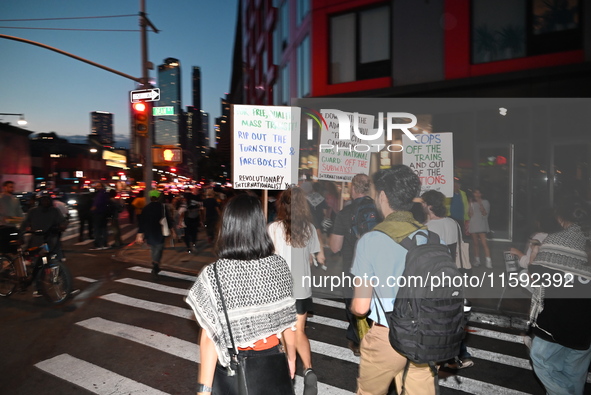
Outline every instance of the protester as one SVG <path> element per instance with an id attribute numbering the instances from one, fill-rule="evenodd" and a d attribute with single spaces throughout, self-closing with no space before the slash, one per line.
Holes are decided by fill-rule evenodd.
<path id="1" fill-rule="evenodd" d="M 290 373 L 293 379 L 295 372 L 295 333 L 292 328 L 296 322 L 296 311 L 293 295 L 293 282 L 289 268 L 283 258 L 274 254 L 274 246 L 266 230 L 266 222 L 259 199 L 246 194 L 241 194 L 229 200 L 224 210 L 216 244 L 218 259 L 214 264 L 205 267 L 190 290 L 186 301 L 192 307 L 201 330 L 200 337 L 200 364 L 197 389 L 197 394 L 237 394 L 236 375 L 229 375 L 230 356 L 228 350 L 231 346 L 226 319 L 220 298 L 220 290 L 223 295 L 235 344 L 239 353 L 254 356 L 280 352 L 278 338 L 282 338 L 286 347 Z M 268 394 L 278 393 L 272 388 L 268 388 Z M 214 267 L 218 270 L 219 284 L 216 278 Z M 268 375 L 275 375 L 275 371 L 269 371 Z"/>
<path id="2" fill-rule="evenodd" d="M 138 233 L 136 237 L 136 243 L 141 244 L 145 241 L 149 245 L 151 250 L 152 270 L 152 274 L 158 274 L 160 271 L 160 265 L 164 247 L 165 237 L 163 234 L 161 220 L 165 217 L 169 228 L 173 222 L 167 214 L 163 203 L 159 202 L 161 192 L 157 190 L 151 190 L 149 193 L 150 199 L 150 203 L 144 207 L 139 218 L 139 226 Z"/>
<path id="3" fill-rule="evenodd" d="M 51 195 L 48 191 L 43 191 L 39 193 L 37 198 L 39 205 L 29 210 L 20 227 L 21 231 L 41 231 L 46 234 L 34 234 L 30 239 L 28 243 L 30 247 L 35 247 L 40 245 L 47 241 L 51 252 L 58 253 L 61 231 L 65 230 L 67 223 L 60 210 L 53 206 Z"/>
<path id="4" fill-rule="evenodd" d="M 375 225 L 381 220 L 373 199 L 369 197 L 371 182 L 369 176 L 362 174 L 356 174 L 351 181 L 351 191 L 352 203 L 344 207 L 336 216 L 335 221 L 329 241 L 332 252 L 335 253 L 341 252 L 343 273 L 347 276 L 352 277 L 351 268 L 353 261 L 355 247 L 358 239 L 368 231 L 372 230 Z M 350 312 L 351 295 L 345 296 L 345 312 L 349 325 L 347 329 L 346 336 L 348 340 L 348 346 L 356 357 L 360 355 L 359 349 L 360 339 L 358 324 L 359 318 Z M 365 227 L 362 223 L 367 220 Z"/>
<path id="5" fill-rule="evenodd" d="M 83 192 L 78 195 L 76 209 L 78 213 L 79 227 L 79 242 L 85 241 L 84 230 L 87 225 L 88 231 L 88 235 L 89 239 L 94 239 L 94 229 L 93 218 L 91 210 L 93 200 L 93 196 L 88 192 Z"/>
<path id="6" fill-rule="evenodd" d="M 384 309 L 391 311 L 394 303 L 397 287 L 371 287 L 369 278 L 385 285 L 391 276 L 400 277 L 404 270 L 407 250 L 398 243 L 408 236 L 425 227 L 414 219 L 410 210 L 414 200 L 420 193 L 421 185 L 419 178 L 412 169 L 404 165 L 395 165 L 388 169 L 378 171 L 373 178 L 376 195 L 376 206 L 385 219 L 370 232 L 366 233 L 358 242 L 351 272 L 356 276 L 354 297 L 351 306 L 351 311 L 358 316 L 363 316 L 369 313 L 369 318 L 373 320 L 373 324 L 361 342 L 360 347 L 361 352 L 357 394 L 387 394 L 391 383 L 395 381 L 397 392 L 401 393 L 403 371 L 408 360 L 392 348 L 389 341 L 389 329 Z M 406 394 L 435 395 L 435 382 L 428 364 L 417 364 L 410 362 L 405 381 Z M 424 236 L 417 236 L 417 242 L 426 242 Z"/>
<path id="7" fill-rule="evenodd" d="M 480 266 L 480 244 L 481 244 L 485 254 L 486 263 L 485 264 L 488 269 L 492 269 L 492 261 L 487 239 L 487 235 L 490 230 L 488 219 L 490 211 L 490 204 L 488 200 L 484 199 L 480 188 L 475 188 L 472 192 L 469 209 L 470 220 L 468 228 L 469 232 L 472 236 L 473 244 L 472 244 L 474 255 L 474 266 Z"/>
<path id="8" fill-rule="evenodd" d="M 296 350 L 302 361 L 304 372 L 304 395 L 314 395 L 318 394 L 317 385 L 317 377 L 312 367 L 310 343 L 305 331 L 307 315 L 312 309 L 312 291 L 309 282 L 303 281 L 304 278 L 311 278 L 311 259 L 316 255 L 317 262 L 324 264 L 325 259 L 323 250 L 319 242 L 318 235 L 312 221 L 308 203 L 303 190 L 297 186 L 283 191 L 279 197 L 277 208 L 277 220 L 269 225 L 268 230 L 275 247 L 275 252 L 286 260 L 294 280 L 294 296 L 296 300 L 297 319 L 296 340 Z"/>
<path id="9" fill-rule="evenodd" d="M 112 232 L 114 239 L 114 243 L 110 246 L 117 248 L 123 246 L 123 242 L 121 236 L 121 232 L 119 220 L 119 216 L 123 209 L 123 205 L 121 201 L 117 197 L 117 192 L 114 188 L 109 191 L 109 200 L 107 213 L 107 217 L 110 222 Z"/>
<path id="10" fill-rule="evenodd" d="M 445 199 L 445 194 L 435 190 L 430 190 L 421 195 L 427 215 L 426 225 L 429 230 L 439 235 L 441 241 L 447 245 L 450 250 L 453 262 L 456 260 L 456 255 L 461 252 L 457 249 L 461 240 L 457 237 L 461 235 L 461 229 L 456 221 L 451 218 L 446 216 Z M 468 351 L 465 342 L 462 341 L 457 359 L 448 360 L 445 366 L 454 369 L 461 369 L 470 367 L 474 365 L 471 354 Z"/>
<path id="11" fill-rule="evenodd" d="M 446 207 L 448 216 L 455 220 L 462 230 L 462 235 L 466 234 L 469 224 L 470 217 L 469 210 L 470 204 L 466 192 L 461 189 L 461 181 L 454 177 L 453 192 L 453 196 L 450 198 L 446 198 Z"/>
<path id="12" fill-rule="evenodd" d="M 563 230 L 549 234 L 543 242 L 535 259 L 529 267 L 529 272 L 533 279 L 540 278 L 540 286 L 533 288 L 532 303 L 530 315 L 533 337 L 530 354 L 534 370 L 549 395 L 561 395 L 565 394 L 582 395 L 587 378 L 591 357 L 591 329 L 590 325 L 591 309 L 591 267 L 590 263 L 591 245 L 591 212 L 588 205 L 575 199 L 566 199 L 556 206 L 557 219 Z"/>
<path id="13" fill-rule="evenodd" d="M 220 214 L 220 203 L 216 199 L 214 190 L 210 188 L 206 190 L 205 196 L 205 200 L 203 202 L 203 206 L 205 209 L 205 224 L 207 235 L 208 241 L 211 245 L 215 240 L 215 233 L 217 224 Z"/>
<path id="14" fill-rule="evenodd" d="M 14 182 L 9 180 L 2 183 L 2 187 L 3 189 L 0 195 L 0 225 L 7 224 L 12 224 L 16 222 L 20 222 L 23 218 L 23 213 L 22 208 L 18 199 L 13 195 L 14 191 Z"/>
<path id="15" fill-rule="evenodd" d="M 96 183 L 94 187 L 96 191 L 91 209 L 92 217 L 93 215 L 94 233 L 95 238 L 94 241 L 94 248 L 91 250 L 103 250 L 109 248 L 107 244 L 108 232 L 107 228 L 108 218 L 108 209 L 109 197 L 102 183 Z"/>

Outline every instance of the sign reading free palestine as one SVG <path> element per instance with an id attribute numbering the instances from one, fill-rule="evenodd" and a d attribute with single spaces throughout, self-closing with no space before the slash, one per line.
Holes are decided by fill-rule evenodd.
<path id="1" fill-rule="evenodd" d="M 279 190 L 287 189 L 292 183 L 297 183 L 297 175 L 299 160 L 300 115 L 300 107 L 276 106 L 233 105 L 233 185 L 237 189 L 256 189 Z"/>

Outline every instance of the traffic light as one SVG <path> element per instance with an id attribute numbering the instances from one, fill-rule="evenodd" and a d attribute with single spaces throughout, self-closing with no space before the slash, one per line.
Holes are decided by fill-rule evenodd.
<path id="1" fill-rule="evenodd" d="M 182 163 L 182 149 L 178 147 L 174 146 L 162 146 L 158 147 L 153 147 L 152 150 L 153 164 L 156 166 L 175 166 Z"/>
<path id="2" fill-rule="evenodd" d="M 149 106 L 144 102 L 133 103 L 133 115 L 135 123 L 135 130 L 138 135 L 147 135 L 149 126 Z"/>

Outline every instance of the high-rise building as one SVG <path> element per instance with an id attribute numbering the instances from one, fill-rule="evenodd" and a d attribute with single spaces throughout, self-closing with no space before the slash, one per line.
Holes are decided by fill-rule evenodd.
<path id="1" fill-rule="evenodd" d="M 114 144 L 113 137 L 113 114 L 108 112 L 100 111 L 96 111 L 91 113 L 91 134 L 100 144 L 112 146 Z"/>
<path id="2" fill-rule="evenodd" d="M 155 127 L 155 133 L 154 140 L 155 144 L 168 145 L 176 145 L 180 144 L 180 133 L 182 117 L 181 116 L 181 70 L 179 60 L 174 58 L 166 58 L 164 63 L 158 66 L 158 85 L 160 89 L 160 101 L 156 103 L 159 106 L 169 106 L 174 108 L 174 115 L 159 116 L 154 119 Z"/>
<path id="3" fill-rule="evenodd" d="M 205 112 L 202 110 L 201 114 L 202 120 L 202 127 L 204 138 L 203 144 L 204 146 L 204 151 L 208 151 L 207 150 L 210 146 L 210 141 L 212 140 L 210 135 L 209 118 L 209 113 Z"/>

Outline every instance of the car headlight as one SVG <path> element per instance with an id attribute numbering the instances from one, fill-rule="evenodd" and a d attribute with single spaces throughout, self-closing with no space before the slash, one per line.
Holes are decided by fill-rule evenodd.
<path id="1" fill-rule="evenodd" d="M 71 205 L 75 205 L 76 204 L 76 200 L 68 200 L 67 204 Z"/>

